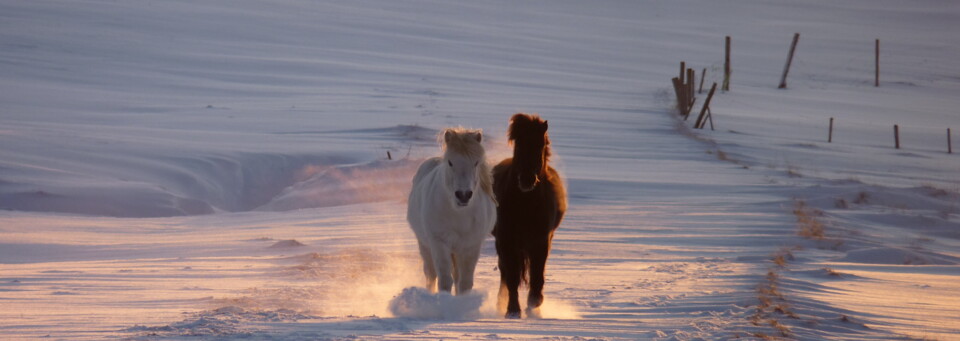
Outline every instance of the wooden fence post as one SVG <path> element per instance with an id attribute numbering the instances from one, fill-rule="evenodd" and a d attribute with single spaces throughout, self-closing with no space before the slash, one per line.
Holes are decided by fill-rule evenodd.
<path id="1" fill-rule="evenodd" d="M 828 139 L 828 143 L 832 143 L 832 136 L 834 119 L 832 116 L 829 121 L 829 128 Z"/>
<path id="2" fill-rule="evenodd" d="M 679 78 L 683 84 L 686 84 L 687 83 L 685 78 L 686 72 L 686 70 L 685 61 L 681 61 L 680 64 L 680 69 Z"/>
<path id="3" fill-rule="evenodd" d="M 895 123 L 894 127 L 895 143 L 895 147 L 896 149 L 900 149 L 899 129 L 899 127 Z"/>
<path id="4" fill-rule="evenodd" d="M 708 106 L 707 111 L 707 117 L 711 127 L 711 131 L 714 131 L 714 124 L 712 118 L 712 111 Z"/>
<path id="5" fill-rule="evenodd" d="M 797 44 L 799 39 L 800 33 L 795 33 L 789 52 L 787 61 L 785 65 L 780 84 L 778 88 L 782 89 L 786 88 L 786 80 L 789 69 L 791 65 L 795 50 Z"/>
<path id="6" fill-rule="evenodd" d="M 677 107 L 679 115 L 686 116 L 687 112 L 685 110 L 685 90 L 683 87 L 682 81 L 679 78 L 675 77 L 671 79 L 674 87 L 677 100 Z"/>
<path id="7" fill-rule="evenodd" d="M 714 82 L 708 94 L 706 101 L 704 103 L 699 116 L 695 123 L 694 128 L 701 129 L 703 128 L 705 122 L 704 121 L 705 116 L 709 108 L 709 105 L 717 86 Z"/>
<path id="8" fill-rule="evenodd" d="M 677 108 L 680 115 L 684 117 L 685 120 L 689 118 L 689 114 L 695 102 L 695 73 L 694 69 L 685 69 L 686 65 L 685 62 L 681 61 L 681 69 L 679 77 L 675 77 L 671 79 L 677 98 Z"/>
<path id="9" fill-rule="evenodd" d="M 947 128 L 947 140 L 948 150 L 948 154 L 952 154 L 952 147 L 951 136 L 951 132 L 950 128 Z"/>
<path id="10" fill-rule="evenodd" d="M 725 42 L 725 57 L 724 76 L 722 88 L 723 91 L 728 91 L 731 89 L 729 88 L 731 69 L 730 61 L 731 49 L 731 37 L 726 35 Z"/>
<path id="11" fill-rule="evenodd" d="M 702 93 L 702 89 L 705 78 L 706 72 L 706 68 L 703 68 L 699 85 L 698 94 L 700 94 Z"/>
<path id="12" fill-rule="evenodd" d="M 879 44 L 879 39 L 876 39 L 875 44 L 875 87 L 879 87 L 879 75 L 880 71 L 879 54 L 879 48 L 880 42 Z"/>
<path id="13" fill-rule="evenodd" d="M 690 95 L 687 77 L 685 61 L 681 61 L 680 66 L 679 77 L 673 81 L 676 90 L 679 113 L 686 119 L 689 114 L 689 109 Z"/>

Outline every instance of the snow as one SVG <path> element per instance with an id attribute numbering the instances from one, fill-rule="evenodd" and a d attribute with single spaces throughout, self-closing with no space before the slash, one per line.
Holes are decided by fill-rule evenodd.
<path id="1" fill-rule="evenodd" d="M 956 147 L 960 81 L 960 7 L 949 1 L 601 1 L 468 2 L 366 0 L 338 3 L 293 0 L 192 2 L 135 0 L 67 2 L 7 1 L 0 3 L 0 330 L 1 338 L 106 339 L 601 339 L 950 339 L 960 333 L 960 180 L 960 157 L 946 153 L 946 128 L 952 128 Z M 504 137 L 509 116 L 534 111 L 550 121 L 554 165 L 566 178 L 570 207 L 553 243 L 541 316 L 504 321 L 495 308 L 499 277 L 492 237 L 487 239 L 477 269 L 474 295 L 454 296 L 424 293 L 415 239 L 404 218 L 409 182 L 420 160 L 440 153 L 435 134 L 449 125 L 484 129 L 488 159 L 495 161 L 511 155 Z M 731 92 L 717 92 L 711 103 L 716 130 L 695 130 L 674 115 L 671 83 L 681 59 L 698 72 L 707 68 L 705 87 L 722 80 L 724 37 L 733 37 Z M 793 33 L 802 33 L 785 89 L 776 89 Z M 873 87 L 873 39 L 881 39 L 881 87 Z M 892 148 L 894 124 L 900 127 L 901 149 Z M 833 142 L 826 142 L 829 119 L 834 118 Z"/>
<path id="2" fill-rule="evenodd" d="M 408 287 L 390 301 L 389 308 L 392 315 L 396 317 L 429 320 L 473 320 L 479 318 L 480 309 L 486 297 L 478 292 L 472 292 L 455 296 L 447 292 L 432 293 L 424 288 L 418 287 Z"/>

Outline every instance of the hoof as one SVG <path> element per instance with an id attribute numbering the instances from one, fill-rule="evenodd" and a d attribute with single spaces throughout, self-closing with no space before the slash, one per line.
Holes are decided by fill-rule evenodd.
<path id="1" fill-rule="evenodd" d="M 542 318 L 541 311 L 539 307 L 527 307 L 526 312 L 528 318 L 535 319 L 540 319 Z"/>
<path id="2" fill-rule="evenodd" d="M 543 296 L 535 297 L 537 296 L 530 296 L 528 299 L 527 305 L 528 309 L 533 308 L 539 308 L 542 304 L 543 300 Z"/>
<path id="3" fill-rule="evenodd" d="M 508 312 L 505 314 L 505 318 L 508 319 L 519 319 L 521 318 L 521 314 L 518 310 L 517 312 Z"/>

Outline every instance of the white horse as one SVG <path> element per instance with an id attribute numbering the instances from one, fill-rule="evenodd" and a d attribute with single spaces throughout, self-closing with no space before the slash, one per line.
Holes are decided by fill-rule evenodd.
<path id="1" fill-rule="evenodd" d="M 427 289 L 434 293 L 435 285 L 439 284 L 439 290 L 450 292 L 455 282 L 457 296 L 472 290 L 474 272 L 485 236 L 489 236 L 496 222 L 496 203 L 492 190 L 492 172 L 485 159 L 485 151 L 481 145 L 482 133 L 478 130 L 467 130 L 463 128 L 447 128 L 441 134 L 444 153 L 442 157 L 435 157 L 422 162 L 415 176 L 408 203 L 407 219 L 418 240 Z"/>

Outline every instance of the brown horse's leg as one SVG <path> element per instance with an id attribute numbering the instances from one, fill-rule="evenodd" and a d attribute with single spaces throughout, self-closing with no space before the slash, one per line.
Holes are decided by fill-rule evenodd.
<path id="1" fill-rule="evenodd" d="M 499 314 L 504 314 L 506 311 L 506 307 L 508 303 L 508 290 L 505 283 L 502 279 L 500 285 L 498 292 L 497 310 Z"/>
<path id="2" fill-rule="evenodd" d="M 520 283 L 519 273 L 515 273 L 508 275 L 508 278 L 504 279 L 502 278 L 507 288 L 508 294 L 508 298 L 507 311 L 504 318 L 520 318 L 521 316 L 519 301 L 519 293 L 518 291 Z"/>
<path id="3" fill-rule="evenodd" d="M 505 287 L 507 291 L 507 306 L 505 318 L 520 318 L 521 315 L 520 310 L 518 289 L 521 281 L 521 268 L 523 265 L 522 254 L 515 248 L 497 239 L 498 263 L 501 276 L 501 288 Z"/>
<path id="4" fill-rule="evenodd" d="M 537 308 L 543 303 L 543 295 L 542 293 L 545 281 L 545 266 L 549 252 L 550 244 L 549 236 L 545 236 L 544 240 L 531 243 L 529 253 L 530 260 L 529 263 L 529 283 L 530 289 L 528 295 L 527 309 L 532 310 Z"/>

